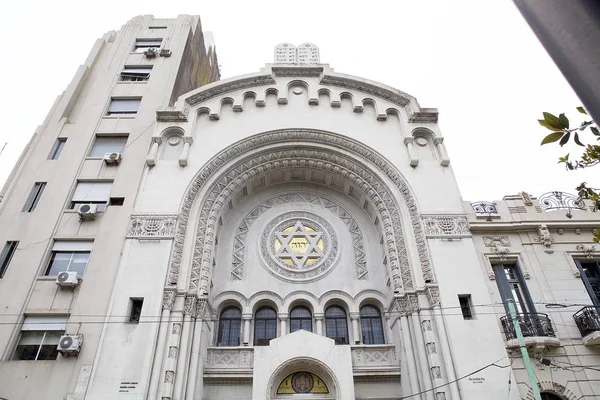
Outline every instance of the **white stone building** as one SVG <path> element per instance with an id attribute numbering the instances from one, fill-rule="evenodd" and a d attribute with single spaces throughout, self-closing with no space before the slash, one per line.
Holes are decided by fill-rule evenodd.
<path id="1" fill-rule="evenodd" d="M 470 203 L 462 201 L 444 145 L 436 109 L 422 108 L 413 96 L 376 82 L 338 73 L 320 62 L 319 48 L 311 44 L 278 44 L 274 62 L 255 73 L 219 81 L 216 54 L 203 37 L 197 16 L 162 20 L 143 15 L 99 40 L 67 91 L 59 99 L 25 151 L 2 193 L 0 208 L 0 344 L 0 397 L 11 399 L 241 399 L 531 399 L 530 382 L 502 304 L 514 295 L 536 374 L 546 399 L 593 399 L 600 388 L 600 352 L 594 347 L 600 327 L 595 307 L 571 316 L 583 305 L 600 305 L 597 293 L 600 255 L 591 243 L 591 232 L 600 222 L 592 207 L 560 194 L 538 199 L 522 194 L 494 203 Z"/>

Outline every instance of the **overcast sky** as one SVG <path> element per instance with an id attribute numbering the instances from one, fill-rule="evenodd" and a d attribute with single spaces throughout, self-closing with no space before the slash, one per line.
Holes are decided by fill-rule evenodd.
<path id="1" fill-rule="evenodd" d="M 152 14 L 158 18 L 175 17 L 179 14 L 200 14 L 204 30 L 214 33 L 223 78 L 256 71 L 273 58 L 273 47 L 280 42 L 311 42 L 320 47 L 321 60 L 337 71 L 381 82 L 415 96 L 422 107 L 437 107 L 440 112 L 440 126 L 464 200 L 499 200 L 505 195 L 525 190 L 536 196 L 552 190 L 574 191 L 580 181 L 591 180 L 593 171 L 567 172 L 556 162 L 558 155 L 581 153 L 579 148 L 560 149 L 556 146 L 538 146 L 545 132 L 536 121 L 544 110 L 554 113 L 564 112 L 580 121 L 576 108 L 580 102 L 510 0 L 399 1 L 305 1 L 300 2 L 270 1 L 165 1 L 147 0 L 143 2 L 114 1 L 88 2 L 65 0 L 33 1 L 5 4 L 5 17 L 0 29 L 3 40 L 0 78 L 2 127 L 0 134 L 0 148 L 8 142 L 0 158 L 0 186 L 4 183 L 19 155 L 57 96 L 65 89 L 79 65 L 83 63 L 95 40 L 108 30 L 117 30 L 135 15 Z"/>

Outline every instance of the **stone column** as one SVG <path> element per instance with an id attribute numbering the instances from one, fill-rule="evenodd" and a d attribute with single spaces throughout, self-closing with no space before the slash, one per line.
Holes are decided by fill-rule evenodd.
<path id="1" fill-rule="evenodd" d="M 437 397 L 437 393 L 444 392 L 446 400 L 451 400 L 451 395 L 447 390 L 447 386 L 443 386 L 448 382 L 443 378 L 441 365 L 442 361 L 439 356 L 439 343 L 433 329 L 433 324 L 431 312 L 430 310 L 421 310 L 421 323 L 422 325 L 428 364 L 432 379 L 433 387 L 441 387 L 433 392 Z"/>
<path id="2" fill-rule="evenodd" d="M 315 313 L 314 316 L 316 323 L 316 334 L 320 335 L 324 335 L 323 330 L 323 324 L 324 314 L 322 313 Z"/>
<path id="3" fill-rule="evenodd" d="M 359 313 L 357 312 L 351 312 L 350 315 L 352 327 L 353 336 L 354 344 L 358 344 L 361 342 L 360 339 L 360 334 L 358 324 Z"/>
<path id="4" fill-rule="evenodd" d="M 248 346 L 250 341 L 250 323 L 252 318 L 252 314 L 250 313 L 244 313 L 243 315 L 242 313 L 243 327 L 243 340 L 242 344 L 245 346 Z"/>
<path id="5" fill-rule="evenodd" d="M 174 310 L 171 312 L 171 316 L 167 340 L 167 355 L 166 359 L 163 359 L 163 367 L 161 370 L 161 374 L 159 377 L 159 396 L 164 400 L 171 400 L 173 395 L 175 374 L 177 363 L 177 359 L 180 349 L 180 339 L 182 330 L 183 316 L 183 296 L 176 296 Z"/>
<path id="6" fill-rule="evenodd" d="M 184 311 L 183 309 L 184 316 L 182 328 L 182 332 L 179 349 L 180 348 L 177 360 L 174 387 L 173 399 L 178 400 L 183 400 L 185 397 L 185 386 L 187 379 L 187 368 L 189 364 L 188 359 L 190 352 L 190 338 L 193 324 L 192 315 L 195 315 L 195 306 L 196 300 L 195 295 L 185 295 Z"/>
<path id="7" fill-rule="evenodd" d="M 190 359 L 190 368 L 188 374 L 185 399 L 190 399 L 199 398 L 200 396 L 196 396 L 195 393 L 198 380 L 202 381 L 203 366 L 204 362 L 203 358 L 202 343 L 203 316 L 206 304 L 206 299 L 198 299 L 196 306 L 196 316 L 194 324 L 192 344 Z M 202 394 L 202 385 L 200 385 L 198 394 Z"/>
<path id="8" fill-rule="evenodd" d="M 419 163 L 419 159 L 417 154 L 414 148 L 414 138 L 412 137 L 405 137 L 404 142 L 407 147 L 410 163 L 409 165 L 412 167 L 416 167 Z"/>
<path id="9" fill-rule="evenodd" d="M 156 163 L 156 158 L 159 146 L 162 142 L 162 138 L 160 137 L 153 137 L 152 140 L 152 144 L 151 149 L 146 159 L 146 164 L 149 166 L 154 166 Z"/>
<path id="10" fill-rule="evenodd" d="M 434 308 L 435 320 L 435 325 L 437 329 L 439 341 L 440 345 L 448 382 L 452 382 L 448 386 L 454 400 L 458 400 L 461 398 L 456 380 L 456 376 L 453 362 L 446 332 L 441 309 L 436 311 Z"/>
<path id="11" fill-rule="evenodd" d="M 150 399 L 155 399 L 157 396 L 161 373 L 164 359 L 166 358 L 166 344 L 167 332 L 169 327 L 170 313 L 172 307 L 175 299 L 175 289 L 165 289 L 163 295 L 162 313 L 161 316 L 158 335 L 154 357 L 154 362 L 147 398 Z"/>
<path id="12" fill-rule="evenodd" d="M 433 386 L 432 385 L 431 372 L 429 369 L 424 340 L 422 327 L 419 315 L 413 311 L 411 318 L 413 333 L 413 337 L 415 338 L 416 346 L 416 357 L 419 361 L 421 371 L 421 375 L 424 388 L 427 392 L 424 395 L 426 399 L 431 400 L 435 398 L 432 390 Z"/>
<path id="13" fill-rule="evenodd" d="M 287 328 L 287 323 L 289 315 L 288 313 L 279 313 L 278 315 L 280 322 L 280 332 L 279 336 L 281 337 L 287 334 L 288 333 Z"/>
<path id="14" fill-rule="evenodd" d="M 183 167 L 188 165 L 188 163 L 187 158 L 188 160 L 189 151 L 190 147 L 193 142 L 193 138 L 190 136 L 183 136 L 182 139 L 184 142 L 183 148 L 179 160 L 179 165 Z"/>
<path id="15" fill-rule="evenodd" d="M 415 356 L 413 350 L 413 344 L 411 340 L 411 334 L 409 330 L 409 315 L 402 315 L 400 318 L 400 323 L 402 338 L 403 345 L 406 352 L 407 361 L 409 372 L 408 370 L 409 380 L 411 385 L 412 393 L 417 393 L 423 390 L 425 388 L 420 388 L 418 379 L 419 373 L 416 363 Z"/>
<path id="16" fill-rule="evenodd" d="M 439 151 L 441 159 L 440 164 L 440 165 L 444 166 L 448 166 L 450 162 L 449 157 L 445 148 L 445 146 L 443 143 L 443 138 L 434 138 L 434 143 L 437 147 Z"/>

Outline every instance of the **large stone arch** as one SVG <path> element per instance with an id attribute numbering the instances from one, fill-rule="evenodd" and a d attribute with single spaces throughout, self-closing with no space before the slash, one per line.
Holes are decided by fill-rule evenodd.
<path id="1" fill-rule="evenodd" d="M 415 199 L 405 180 L 392 164 L 372 149 L 352 139 L 329 132 L 314 130 L 297 130 L 289 129 L 265 132 L 250 137 L 233 144 L 210 159 L 197 174 L 185 195 L 175 236 L 167 283 L 174 286 L 178 281 L 189 220 L 194 204 L 200 205 L 194 241 L 189 284 L 189 290 L 203 296 L 208 293 L 208 283 L 213 260 L 214 243 L 220 210 L 225 207 L 228 200 L 244 183 L 265 171 L 293 166 L 303 166 L 321 169 L 352 181 L 371 199 L 380 215 L 395 292 L 414 289 L 402 225 L 401 207 L 388 185 L 394 185 L 400 194 L 408 213 L 423 278 L 428 283 L 435 282 L 420 217 Z"/>

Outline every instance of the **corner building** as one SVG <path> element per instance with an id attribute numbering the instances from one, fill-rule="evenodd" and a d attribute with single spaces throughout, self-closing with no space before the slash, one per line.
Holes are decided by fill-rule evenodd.
<path id="1" fill-rule="evenodd" d="M 529 395 L 527 374 L 517 362 L 509 369 L 514 344 L 502 331 L 503 300 L 488 272 L 506 260 L 524 263 L 501 239 L 485 239 L 491 232 L 520 231 L 522 223 L 509 223 L 513 214 L 463 202 L 445 149 L 436 109 L 420 107 L 415 97 L 376 82 L 335 72 L 320 60 L 319 50 L 314 44 L 279 44 L 275 49 L 275 62 L 254 73 L 219 81 L 216 56 L 201 31 L 197 17 L 181 16 L 170 21 L 143 15 L 100 40 L 83 68 L 32 140 L 4 190 L 0 219 L 4 246 L 0 298 L 3 310 L 0 340 L 5 346 L 0 365 L 0 396 L 12 399 L 251 399 L 518 399 Z M 596 214 L 580 209 L 586 216 L 548 220 L 546 227 L 568 229 L 580 223 L 588 237 Z M 594 389 L 580 384 L 565 374 L 562 393 L 547 379 L 542 387 L 548 399 L 585 391 Z M 556 340 L 536 331 L 533 346 L 542 352 L 556 347 Z M 572 276 L 574 292 L 584 302 L 585 286 L 579 277 Z M 526 229 L 536 232 L 538 219 L 549 218 L 541 208 Z M 580 340 L 568 348 L 588 349 Z M 476 306 L 496 304 L 486 313 Z M 512 243 L 526 240 L 516 232 Z"/>

